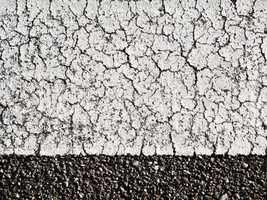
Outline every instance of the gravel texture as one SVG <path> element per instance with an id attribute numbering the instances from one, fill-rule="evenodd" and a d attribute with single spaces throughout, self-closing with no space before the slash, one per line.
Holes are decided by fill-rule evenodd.
<path id="1" fill-rule="evenodd" d="M 104 155 L 96 156 L 70 156 L 72 155 L 51 157 L 25 156 L 10 155 L 0 157 L 0 199 L 72 199 L 173 199 L 245 199 L 262 200 L 266 199 L 267 180 L 266 175 L 267 168 L 266 157 L 250 155 L 248 156 L 202 156 L 185 157 L 169 156 L 108 156 Z"/>

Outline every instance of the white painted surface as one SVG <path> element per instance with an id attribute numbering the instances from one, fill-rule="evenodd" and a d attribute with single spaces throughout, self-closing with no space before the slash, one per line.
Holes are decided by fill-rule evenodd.
<path id="1" fill-rule="evenodd" d="M 1 1 L 0 16 L 0 115 L 0 154 L 32 154 L 39 153 L 43 155 L 68 154 L 151 154 L 174 154 L 178 155 L 209 154 L 264 154 L 267 146 L 267 32 L 267 1 L 238 1 L 236 7 L 228 0 L 192 1 L 183 0 L 179 1 L 103 1 L 83 0 L 77 1 L 35 0 Z"/>

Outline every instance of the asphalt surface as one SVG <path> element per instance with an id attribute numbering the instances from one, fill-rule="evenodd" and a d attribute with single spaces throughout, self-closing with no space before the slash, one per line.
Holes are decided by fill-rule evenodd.
<path id="1" fill-rule="evenodd" d="M 10 155 L 10 156 L 0 156 L 0 189 L 1 199 L 114 199 L 221 199 L 252 199 L 256 200 L 266 199 L 266 194 L 267 183 L 266 172 L 267 168 L 266 157 L 262 156 L 206 156 L 202 157 L 198 156 L 192 157 L 158 156 L 86 156 L 60 156 L 52 157 L 24 156 Z"/>
<path id="2" fill-rule="evenodd" d="M 266 155 L 267 139 L 267 17 L 267 0 L 253 0 L 169 1 L 106 1 L 80 0 L 74 1 L 0 0 L 0 200 L 26 199 L 63 200 L 88 199 L 249 199 L 256 200 L 267 199 L 267 162 Z"/>

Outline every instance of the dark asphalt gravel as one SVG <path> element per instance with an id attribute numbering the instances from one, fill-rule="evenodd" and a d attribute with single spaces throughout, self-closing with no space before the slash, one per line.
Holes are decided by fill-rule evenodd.
<path id="1" fill-rule="evenodd" d="M 149 157 L 141 156 L 60 156 L 54 157 L 22 156 L 13 155 L 11 156 L 0 156 L 0 199 L 72 199 L 173 199 L 250 199 L 257 200 L 266 199 L 267 178 L 266 174 L 267 168 L 266 157 L 262 156 L 238 156 L 234 157 L 228 156 L 179 157 L 175 156 L 151 156 Z"/>

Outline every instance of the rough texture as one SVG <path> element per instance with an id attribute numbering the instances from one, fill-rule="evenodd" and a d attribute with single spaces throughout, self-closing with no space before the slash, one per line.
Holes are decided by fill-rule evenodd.
<path id="1" fill-rule="evenodd" d="M 172 199 L 200 199 L 205 200 L 214 199 L 221 200 L 232 199 L 236 200 L 240 199 L 245 200 L 266 200 L 267 176 L 267 163 L 263 156 L 210 156 L 198 157 L 156 156 L 90 156 L 86 157 L 80 156 L 49 157 L 21 156 L 0 156 L 0 199 L 36 199 L 55 200 L 62 199 L 66 200 L 85 199 L 152 199 L 159 200 Z"/>
<path id="2" fill-rule="evenodd" d="M 140 1 L 48 0 L 0 0 L 0 154 L 35 154 L 39 155 L 72 154 L 142 154 L 149 155 L 160 154 L 181 155 L 204 154 L 251 154 L 264 154 L 267 144 L 267 67 L 266 63 L 267 43 L 267 1 L 261 0 L 232 1 L 228 0 L 171 0 Z"/>

